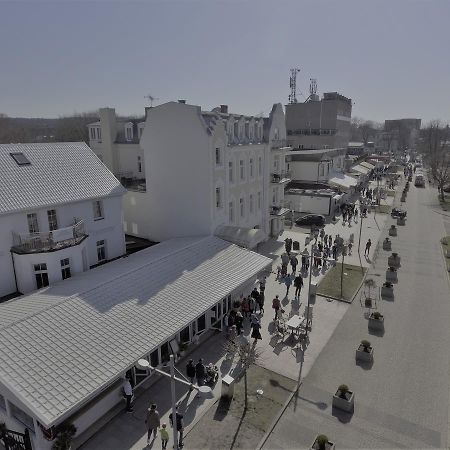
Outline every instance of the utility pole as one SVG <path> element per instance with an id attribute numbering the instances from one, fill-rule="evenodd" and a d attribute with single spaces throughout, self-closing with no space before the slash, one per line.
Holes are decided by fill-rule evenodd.
<path id="1" fill-rule="evenodd" d="M 170 366 L 171 388 L 172 414 L 172 423 L 173 435 L 174 449 L 177 450 L 179 449 L 178 440 L 177 417 L 176 399 L 175 386 L 174 362 L 174 356 L 172 353 L 170 356 Z"/>
<path id="2" fill-rule="evenodd" d="M 362 230 L 363 216 L 363 214 L 361 208 L 361 201 L 360 203 L 360 228 L 359 233 L 358 248 L 358 252 L 360 263 L 361 269 L 364 274 L 361 258 L 360 251 L 360 247 Z"/>

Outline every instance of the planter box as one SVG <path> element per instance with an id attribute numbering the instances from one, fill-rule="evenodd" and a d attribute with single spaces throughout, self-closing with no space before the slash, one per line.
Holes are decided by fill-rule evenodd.
<path id="1" fill-rule="evenodd" d="M 389 236 L 397 236 L 397 231 L 396 227 L 392 228 L 392 226 L 389 230 Z"/>
<path id="2" fill-rule="evenodd" d="M 375 319 L 372 315 L 369 317 L 368 324 L 368 328 L 375 331 L 383 331 L 384 329 L 384 317 L 379 318 L 381 319 Z"/>
<path id="3" fill-rule="evenodd" d="M 352 413 L 354 410 L 354 398 L 355 396 L 353 391 L 348 391 L 347 394 L 346 398 L 341 398 L 338 394 L 338 390 L 334 396 L 333 395 L 332 405 L 333 407 L 349 413 Z"/>
<path id="4" fill-rule="evenodd" d="M 392 249 L 392 245 L 391 241 L 385 241 L 387 240 L 383 241 L 383 250 L 391 251 Z"/>
<path id="5" fill-rule="evenodd" d="M 394 267 L 396 268 L 400 267 L 401 260 L 400 256 L 395 257 L 391 255 L 391 256 L 388 257 L 388 264 L 390 267 Z"/>
<path id="6" fill-rule="evenodd" d="M 398 282 L 398 280 L 397 271 L 386 270 L 386 281 L 393 282 Z"/>
<path id="7" fill-rule="evenodd" d="M 393 287 L 390 287 L 382 286 L 381 291 L 381 296 L 384 297 L 389 298 L 393 298 L 394 296 L 394 292 Z"/>
<path id="8" fill-rule="evenodd" d="M 333 442 L 329 441 L 328 442 L 325 446 L 325 449 L 328 450 L 335 450 L 335 445 Z M 317 436 L 314 442 L 311 447 L 311 450 L 319 450 L 319 446 L 317 443 Z"/>
<path id="9" fill-rule="evenodd" d="M 406 222 L 406 219 L 404 218 L 397 218 L 397 225 L 401 226 L 405 226 Z"/>
<path id="10" fill-rule="evenodd" d="M 368 352 L 364 351 L 364 347 L 361 343 L 356 351 L 356 361 L 365 362 L 373 362 L 373 354 L 374 350 L 373 347 L 369 347 L 369 351 Z"/>

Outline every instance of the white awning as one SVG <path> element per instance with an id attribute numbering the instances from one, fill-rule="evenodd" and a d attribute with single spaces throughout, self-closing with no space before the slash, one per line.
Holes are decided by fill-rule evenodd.
<path id="1" fill-rule="evenodd" d="M 218 227 L 215 232 L 215 236 L 220 238 L 224 240 L 249 249 L 255 248 L 259 243 L 265 241 L 266 237 L 265 233 L 258 229 L 254 229 L 232 226 L 228 226 L 224 225 Z"/>
<path id="2" fill-rule="evenodd" d="M 329 179 L 328 183 L 337 187 L 345 191 L 349 191 L 352 186 L 356 186 L 358 182 L 355 178 L 349 176 L 344 174 L 336 174 L 335 176 Z"/>
<path id="3" fill-rule="evenodd" d="M 369 173 L 370 171 L 371 170 L 363 166 L 358 164 L 350 169 L 350 171 L 354 171 L 365 175 Z"/>

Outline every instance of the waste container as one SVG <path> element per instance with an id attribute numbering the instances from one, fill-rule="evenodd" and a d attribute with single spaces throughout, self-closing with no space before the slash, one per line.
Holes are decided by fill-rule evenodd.
<path id="1" fill-rule="evenodd" d="M 233 397 L 234 393 L 235 380 L 232 376 L 228 375 L 225 375 L 222 379 L 222 384 L 221 397 L 227 398 L 231 399 Z"/>
<path id="2" fill-rule="evenodd" d="M 298 241 L 294 241 L 293 244 L 293 250 L 295 251 L 299 251 L 300 247 L 300 245 Z"/>

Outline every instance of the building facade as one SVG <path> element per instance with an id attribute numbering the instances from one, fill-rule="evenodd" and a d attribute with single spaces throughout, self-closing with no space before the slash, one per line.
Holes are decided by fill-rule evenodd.
<path id="1" fill-rule="evenodd" d="M 200 107 L 180 102 L 171 102 L 148 109 L 145 126 L 140 143 L 144 153 L 146 192 L 128 192 L 124 199 L 125 233 L 157 241 L 161 241 L 176 237 L 214 234 L 219 227 L 234 226 L 236 230 L 261 230 L 261 239 L 281 234 L 284 224 L 284 186 L 289 180 L 285 162 L 286 146 L 285 117 L 281 103 L 274 105 L 268 118 L 246 116 L 229 113 L 226 104 L 211 111 L 202 111 Z"/>
<path id="2" fill-rule="evenodd" d="M 352 103 L 351 99 L 337 93 L 337 92 L 323 93 L 323 97 L 320 101 L 316 95 L 304 103 L 294 103 L 286 105 L 286 124 L 288 144 L 294 149 L 309 149 L 340 148 L 347 147 L 350 137 L 350 128 L 352 107 Z"/>
<path id="3" fill-rule="evenodd" d="M 20 144 L 0 145 L 0 164 L 3 175 L 0 180 L 0 260 L 3 269 L 0 274 L 0 297 L 18 293 L 25 293 L 42 288 L 125 254 L 125 242 L 122 223 L 122 200 L 125 190 L 111 173 L 84 143 L 54 143 L 48 144 Z"/>
<path id="4" fill-rule="evenodd" d="M 407 119 L 385 120 L 384 130 L 378 134 L 376 145 L 377 150 L 382 151 L 394 152 L 403 151 L 407 149 L 414 150 L 416 149 L 420 131 L 421 123 L 421 119 Z"/>

